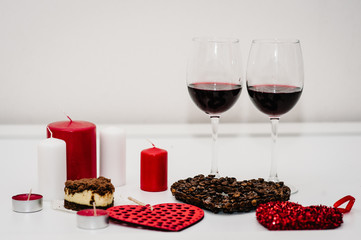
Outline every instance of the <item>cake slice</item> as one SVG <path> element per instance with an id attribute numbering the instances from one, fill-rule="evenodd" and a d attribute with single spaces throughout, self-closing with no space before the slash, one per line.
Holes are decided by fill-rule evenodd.
<path id="1" fill-rule="evenodd" d="M 106 209 L 114 205 L 114 199 L 113 194 L 115 189 L 110 179 L 103 177 L 97 178 L 85 178 L 77 180 L 67 180 L 65 183 L 64 193 L 65 191 L 64 204 L 65 208 L 77 211 L 93 207 L 93 202 L 95 202 L 96 207 L 100 209 Z"/>

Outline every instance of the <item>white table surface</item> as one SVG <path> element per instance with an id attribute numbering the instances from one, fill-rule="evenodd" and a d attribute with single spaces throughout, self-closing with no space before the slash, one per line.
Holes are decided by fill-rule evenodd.
<path id="1" fill-rule="evenodd" d="M 361 123 L 281 123 L 279 129 L 279 158 L 278 169 L 279 177 L 287 184 L 292 184 L 298 188 L 299 192 L 291 196 L 291 201 L 297 202 L 305 206 L 322 204 L 329 206 L 345 195 L 352 195 L 357 199 L 351 212 L 344 215 L 344 222 L 339 229 L 331 230 L 293 231 L 269 231 L 259 224 L 255 217 L 255 212 L 230 214 L 214 214 L 206 210 L 204 219 L 193 226 L 178 232 L 169 232 L 141 229 L 112 224 L 107 228 L 99 230 L 84 230 L 77 228 L 75 214 L 53 210 L 49 202 L 44 202 L 44 209 L 39 212 L 27 214 L 12 212 L 11 195 L 28 192 L 31 187 L 36 193 L 37 165 L 37 145 L 41 139 L 45 138 L 45 125 L 0 125 L 0 151 L 1 167 L 0 181 L 2 190 L 0 204 L 0 239 L 61 239 L 67 238 L 94 239 L 170 239 L 332 239 L 350 238 L 358 240 L 361 235 Z M 177 202 L 169 190 L 156 193 L 142 191 L 139 187 L 139 174 L 140 150 L 151 147 L 147 139 L 151 140 L 155 145 L 168 151 L 168 186 L 180 179 L 194 176 L 200 173 L 208 174 L 210 166 L 210 127 L 207 123 L 197 125 L 121 125 L 127 130 L 127 184 L 116 188 L 116 198 L 131 196 L 143 202 L 154 204 L 169 202 Z M 235 177 L 239 180 L 263 177 L 267 178 L 269 169 L 270 139 L 270 125 L 266 124 L 221 124 L 219 143 L 219 168 L 222 175 Z M 97 126 L 98 130 L 106 126 Z"/>

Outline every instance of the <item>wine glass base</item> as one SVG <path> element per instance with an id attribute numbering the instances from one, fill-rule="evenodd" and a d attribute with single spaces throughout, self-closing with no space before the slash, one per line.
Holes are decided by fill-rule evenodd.
<path id="1" fill-rule="evenodd" d="M 216 178 L 220 178 L 222 176 L 218 173 L 220 172 L 212 173 L 213 172 L 209 173 L 209 175 L 213 175 L 215 179 Z"/>
<path id="2" fill-rule="evenodd" d="M 291 195 L 298 193 L 298 189 L 293 185 L 287 185 L 290 189 L 291 191 Z"/>
<path id="3" fill-rule="evenodd" d="M 289 187 L 291 191 L 291 195 L 298 193 L 298 189 L 293 185 L 288 184 L 284 184 Z M 268 181 L 276 182 L 280 182 L 280 181 L 277 176 L 275 177 L 270 177 L 269 176 Z"/>

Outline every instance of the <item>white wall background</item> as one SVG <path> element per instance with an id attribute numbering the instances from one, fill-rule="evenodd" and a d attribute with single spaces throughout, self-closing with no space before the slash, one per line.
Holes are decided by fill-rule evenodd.
<path id="1" fill-rule="evenodd" d="M 245 70 L 251 40 L 255 38 L 297 38 L 301 40 L 303 50 L 305 70 L 305 86 L 303 94 L 297 106 L 283 117 L 282 121 L 361 121 L 361 0 L 177 0 L 31 0 L 0 0 L 0 124 L 23 123 L 37 123 L 42 124 L 65 119 L 64 110 L 74 119 L 91 121 L 97 123 L 172 123 L 209 122 L 208 118 L 190 101 L 185 82 L 187 51 L 193 36 L 215 36 L 236 37 L 240 39 Z M 236 106 L 224 114 L 222 122 L 266 122 L 266 116 L 257 111 L 248 98 L 247 92 L 244 88 Z"/>

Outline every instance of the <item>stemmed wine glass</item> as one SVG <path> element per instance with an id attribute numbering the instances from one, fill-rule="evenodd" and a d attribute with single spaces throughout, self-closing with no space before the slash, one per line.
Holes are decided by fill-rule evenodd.
<path id="1" fill-rule="evenodd" d="M 239 39 L 209 38 L 193 38 L 191 55 L 187 67 L 187 81 L 188 91 L 195 104 L 203 111 L 210 116 L 212 127 L 212 148 L 211 175 L 220 176 L 218 169 L 217 150 L 218 126 L 221 114 L 231 108 L 235 103 L 239 97 L 242 89 L 241 76 L 241 60 L 239 43 Z"/>
<path id="2" fill-rule="evenodd" d="M 262 112 L 269 116 L 271 123 L 272 148 L 271 157 L 271 163 L 270 174 L 268 180 L 278 182 L 279 180 L 277 173 L 276 143 L 278 131 L 278 125 L 280 117 L 292 109 L 299 99 L 303 90 L 304 80 L 302 52 L 299 40 L 281 40 L 274 39 L 270 40 L 253 40 L 249 55 L 246 78 L 248 93 L 253 104 Z M 294 187 L 290 186 L 292 194 L 298 192 Z"/>

